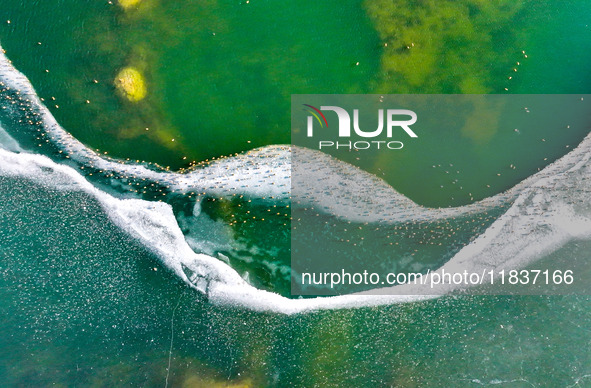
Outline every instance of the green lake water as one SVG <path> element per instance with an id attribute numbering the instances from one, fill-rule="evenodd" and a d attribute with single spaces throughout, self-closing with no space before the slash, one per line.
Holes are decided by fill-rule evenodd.
<path id="1" fill-rule="evenodd" d="M 54 2 L 0 0 L 0 44 L 17 69 L 25 74 L 59 123 L 87 146 L 117 158 L 144 161 L 175 170 L 266 145 L 290 143 L 290 94 L 375 93 L 588 93 L 591 89 L 591 8 L 586 1 L 420 1 L 382 0 L 313 2 L 146 0 L 126 11 L 115 2 L 62 0 Z M 376 386 L 585 386 L 591 383 L 589 297 L 446 297 L 430 301 L 378 307 L 319 311 L 288 315 L 213 304 L 167 270 L 152 253 L 112 223 L 96 201 L 85 194 L 57 190 L 23 179 L 0 177 L 0 332 L 0 378 L 6 386 L 297 386 L 371 387 Z M 504 191 L 573 149 L 589 131 L 586 125 L 569 128 L 562 124 L 518 133 L 501 125 L 480 125 L 461 132 L 443 130 L 371 167 L 389 166 L 388 184 L 414 201 L 425 206 L 460 206 Z M 250 271 L 253 285 L 287 294 L 286 281 L 274 279 L 262 261 L 274 255 L 275 265 L 289 265 L 288 208 L 285 203 L 204 197 L 202 212 L 229 228 L 246 253 L 235 247 L 222 251 L 239 272 Z M 147 96 L 139 102 L 127 101 L 114 87 L 118 72 L 129 65 L 139 70 L 146 80 Z M 583 242 L 564 254 L 585 258 L 590 248 Z M 194 202 L 173 202 L 177 215 Z M 452 163 L 456 174 L 452 180 L 445 168 Z M 461 193 L 453 179 L 463 181 Z M 243 259 L 254 255 L 255 263 Z"/>
<path id="2" fill-rule="evenodd" d="M 591 59 L 585 3 L 577 1 L 549 5 L 538 1 L 502 2 L 497 6 L 480 6 L 478 1 L 426 3 L 414 19 L 408 17 L 416 5 L 398 13 L 378 2 L 297 2 L 289 5 L 268 1 L 246 2 L 158 2 L 150 0 L 127 12 L 108 2 L 61 2 L 58 6 L 15 2 L 6 3 L 3 13 L 11 23 L 0 23 L 2 44 L 17 68 L 26 74 L 62 126 L 88 146 L 121 158 L 152 162 L 175 169 L 268 144 L 289 144 L 289 106 L 291 94 L 320 93 L 586 93 L 591 85 L 591 78 L 584 69 Z M 567 145 L 574 146 L 587 132 L 586 128 L 573 128 L 568 131 L 548 126 L 520 136 L 495 123 L 461 133 L 443 130 L 424 137 L 419 147 L 390 156 L 386 161 L 392 174 L 386 180 L 414 201 L 427 206 L 461 205 L 505 190 L 560 156 Z M 134 104 L 119 97 L 113 83 L 120 68 L 133 65 L 145 74 L 148 93 L 145 99 Z M 443 171 L 431 169 L 433 164 L 453 163 L 463 175 L 466 194 L 455 192 Z M 391 63 L 414 63 L 415 59 L 430 64 L 391 71 Z M 387 26 L 410 25 L 405 35 Z M 445 28 L 437 19 L 454 19 L 453 27 Z M 416 40 L 416 46 L 406 49 L 407 40 Z M 404 2 L 390 2 L 404 10 Z M 52 14 L 52 23 L 46 23 L 47 12 Z M 416 175 L 425 177 L 417 185 Z M 518 151 L 527 146 L 527 155 Z M 502 171 L 504 179 L 495 178 Z"/>

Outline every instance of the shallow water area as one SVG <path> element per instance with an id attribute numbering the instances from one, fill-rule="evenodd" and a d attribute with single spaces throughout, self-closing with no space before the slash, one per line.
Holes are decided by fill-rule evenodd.
<path id="1" fill-rule="evenodd" d="M 192 1 L 170 2 L 146 0 L 124 9 L 115 2 L 62 2 L 59 7 L 41 3 L 31 9 L 24 3 L 7 2 L 3 7 L 9 23 L 0 23 L 2 44 L 19 69 L 27 75 L 60 123 L 85 143 L 119 157 L 144 160 L 175 168 L 265 145 L 289 143 L 288 118 L 289 95 L 295 91 L 306 92 L 319 89 L 330 93 L 361 92 L 378 65 L 377 37 L 368 20 L 359 13 L 360 1 L 317 3 L 307 1 L 283 4 L 273 2 L 235 3 L 212 1 L 196 3 Z M 131 100 L 114 92 L 122 68 L 135 69 L 145 80 L 146 95 Z M 54 21 L 50 26 L 43 20 L 49 11 Z M 327 13 L 334 15 L 329 20 L 318 22 Z M 358 32 L 352 38 L 349 31 L 352 27 Z M 115 144 L 105 139 L 118 139 Z"/>
<path id="2" fill-rule="evenodd" d="M 368 21 L 357 47 L 335 20 L 326 21 L 334 2 L 283 5 L 264 1 L 175 3 L 145 0 L 129 11 L 107 2 L 61 2 L 56 4 L 3 1 L 0 40 L 16 68 L 1 64 L 0 159 L 0 308 L 5 318 L 0 321 L 0 376 L 7 386 L 83 385 L 194 386 L 472 386 L 479 385 L 544 386 L 585 386 L 591 376 L 589 353 L 585 346 L 591 326 L 589 297 L 583 296 L 397 298 L 386 296 L 291 299 L 285 269 L 289 265 L 290 149 L 284 146 L 260 148 L 218 161 L 217 157 L 277 142 L 288 135 L 289 112 L 269 100 L 288 102 L 293 89 L 304 92 L 400 91 L 412 87 L 430 92 L 445 79 L 455 86 L 454 58 L 467 54 L 461 41 L 447 47 L 458 48 L 407 85 L 400 84 L 386 66 L 399 60 L 385 54 L 406 55 L 396 47 L 386 53 L 383 39 L 395 39 L 379 26 L 367 3 L 351 2 L 340 8 L 339 21 L 353 16 Z M 543 128 L 530 133 L 473 131 L 464 135 L 441 133 L 427 146 L 398 156 L 401 167 L 390 182 L 373 177 L 365 192 L 350 190 L 322 214 L 322 221 L 365 227 L 368 214 L 348 212 L 347 199 L 363 199 L 371 209 L 384 209 L 382 200 L 401 207 L 384 226 L 432 227 L 451 222 L 429 241 L 459 244 L 459 251 L 442 258 L 439 244 L 424 260 L 439 267 L 446 260 L 479 265 L 473 250 L 480 249 L 486 259 L 507 258 L 508 265 L 529 265 L 558 256 L 583 263 L 589 244 L 588 131 L 586 127 L 568 129 Z M 508 52 L 486 76 L 488 91 L 504 91 L 510 73 L 518 73 L 509 92 L 588 93 L 588 4 L 582 1 L 541 3 L 517 2 L 502 14 L 505 29 L 514 21 L 518 44 L 505 46 Z M 145 76 L 147 95 L 136 103 L 122 99 L 114 82 L 119 70 L 130 65 Z M 448 14 L 495 13 L 500 9 L 479 9 L 476 1 L 424 2 L 431 9 L 446 7 Z M 458 196 L 443 166 L 456 165 L 463 181 L 474 184 L 473 199 Z M 320 158 L 314 167 L 335 170 L 352 179 L 362 173 L 351 166 Z M 241 132 L 236 149 L 224 150 L 202 146 Z M 142 159 L 177 168 L 213 156 L 217 158 L 179 175 Z M 449 238 L 459 221 L 478 219 L 479 223 Z M 244 33 L 253 21 L 275 34 Z M 175 89 L 189 72 L 194 75 L 186 90 Z M 437 46 L 417 55 L 441 59 Z M 469 69 L 479 69 L 477 55 L 466 58 Z M 179 25 L 170 22 L 184 11 L 193 6 Z M 341 71 L 334 75 L 330 69 L 340 57 Z M 284 56 L 279 43 L 285 43 L 294 55 Z M 194 131 L 200 122 L 217 130 Z M 467 37 L 465 29 L 442 35 Z M 157 44 L 166 38 L 173 43 L 167 49 Z M 152 27 L 167 34 L 145 34 Z M 476 89 L 469 76 L 463 86 Z M 260 130 L 260 144 L 250 138 Z M 412 176 L 423 178 L 412 186 Z M 410 239 L 402 232 L 395 239 Z M 547 61 L 547 53 L 560 60 Z M 279 13 L 277 24 L 269 17 Z"/>
<path id="3" fill-rule="evenodd" d="M 212 1 L 206 4 L 146 1 L 125 9 L 109 2 L 66 2 L 57 7 L 40 3 L 30 9 L 25 2 L 7 2 L 4 7 L 7 21 L 0 23 L 1 44 L 20 71 L 29 77 L 46 105 L 64 128 L 93 149 L 126 159 L 153 162 L 175 169 L 265 145 L 289 142 L 289 96 L 294 93 L 586 93 L 591 81 L 584 69 L 589 61 L 585 2 L 580 1 L 547 5 L 534 1 L 522 1 L 506 9 L 505 2 L 487 8 L 475 1 L 429 3 L 423 16 L 406 22 L 406 11 L 397 13 L 376 4 L 353 1 L 344 4 L 298 2 L 287 6 L 266 2 L 228 4 Z M 504 191 L 573 148 L 587 132 L 582 127 L 565 128 L 544 127 L 530 133 L 491 125 L 468 126 L 461 132 L 449 129 L 423 137 L 421 143 L 375 163 L 374 170 L 386 165 L 390 173 L 383 177 L 399 191 L 425 206 L 458 206 Z M 136 69 L 146 81 L 147 96 L 138 101 L 129 101 L 117 92 L 117 74 L 124 68 Z M 480 32 L 453 28 L 439 33 L 423 31 L 442 10 L 460 15 L 480 14 L 473 22 Z M 416 81 L 402 70 L 392 73 L 387 62 L 412 61 L 415 55 L 432 63 Z M 398 36 L 383 28 L 392 23 L 411 23 L 406 36 Z M 488 39 L 491 44 L 473 52 L 470 47 Z M 474 72 L 483 80 L 483 87 L 473 86 Z M 409 49 L 401 43 L 414 36 L 417 42 Z M 48 24 L 43 18 L 50 12 L 55 22 Z M 498 17 L 496 26 L 487 22 L 492 14 Z M 422 39 L 431 40 L 436 47 L 421 45 Z M 444 56 L 441 45 L 451 42 Z M 319 24 L 327 13 L 334 16 Z M 357 31 L 352 40 L 348 28 Z M 462 71 L 456 65 L 463 58 Z M 527 146 L 528 155 L 519 151 Z"/>

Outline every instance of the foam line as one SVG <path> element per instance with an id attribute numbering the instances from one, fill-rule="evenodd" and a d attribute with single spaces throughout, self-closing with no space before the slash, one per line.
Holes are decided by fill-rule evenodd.
<path id="1" fill-rule="evenodd" d="M 98 189 L 71 167 L 57 164 L 45 156 L 29 154 L 17 154 L 0 148 L 0 175 L 23 177 L 45 186 L 61 190 L 84 192 L 96 199 L 113 222 L 157 255 L 167 267 L 189 285 L 208 296 L 209 300 L 218 304 L 242 306 L 257 310 L 269 310 L 285 313 L 295 313 L 318 308 L 337 308 L 407 301 L 415 299 L 407 296 L 385 297 L 349 296 L 330 298 L 291 300 L 269 292 L 257 289 L 247 283 L 231 268 L 222 262 L 210 256 L 195 253 L 188 245 L 176 221 L 170 205 L 158 202 L 152 202 L 136 199 L 118 199 Z"/>
<path id="2" fill-rule="evenodd" d="M 347 219 L 363 221 L 439 220 L 507 205 L 509 210 L 494 222 L 481 236 L 464 248 L 442 267 L 449 271 L 460 269 L 476 270 L 480 268 L 519 268 L 554 250 L 573 239 L 591 237 L 590 212 L 573 203 L 589 203 L 588 164 L 591 137 L 587 136 L 576 149 L 506 192 L 471 205 L 456 208 L 432 209 L 421 207 L 399 193 L 380 179 L 347 164 L 307 149 L 309 163 L 295 168 L 306 168 L 318 177 L 307 182 L 307 200 L 328 212 Z M 169 205 L 136 199 L 119 199 L 98 189 L 73 168 L 59 164 L 44 156 L 0 150 L 0 173 L 25 177 L 62 190 L 81 190 L 96 198 L 113 222 L 140 241 L 160 258 L 164 264 L 188 284 L 206 294 L 213 303 L 243 306 L 251 309 L 293 313 L 316 309 L 367 306 L 421 300 L 430 296 L 356 295 L 294 300 L 254 288 L 247 283 L 229 266 L 210 256 L 195 253 L 188 245 Z M 39 99 L 29 81 L 13 67 L 3 53 L 0 57 L 0 81 L 6 86 L 15 89 L 41 112 L 44 127 L 51 141 L 78 163 L 160 182 L 168 182 L 181 192 L 202 191 L 212 195 L 229 195 L 244 193 L 254 196 L 275 196 L 279 199 L 288 199 L 290 195 L 291 149 L 287 146 L 274 146 L 258 149 L 242 155 L 221 160 L 186 174 L 155 171 L 145 167 L 104 158 L 83 145 L 60 126 Z M 3 138 L 5 146 L 16 151 L 9 138 Z M 452 290 L 442 287 L 433 293 L 443 294 Z M 319 179 L 327 176 L 333 177 L 328 181 Z M 364 181 L 364 188 L 354 183 Z M 326 191 L 332 192 L 334 196 L 325 196 Z M 412 294 L 412 288 L 402 290 Z M 393 290 L 383 289 L 384 294 Z"/>
<path id="3" fill-rule="evenodd" d="M 14 109 L 31 109 L 40 115 L 44 132 L 48 141 L 62 151 L 62 156 L 81 165 L 115 173 L 121 176 L 134 178 L 139 180 L 146 179 L 168 185 L 174 190 L 185 192 L 207 192 L 212 195 L 225 196 L 241 193 L 255 197 L 274 197 L 278 199 L 288 199 L 290 188 L 290 157 L 289 146 L 274 146 L 253 150 L 235 157 L 216 161 L 205 167 L 196 169 L 186 174 L 181 174 L 155 170 L 139 164 L 127 163 L 100 155 L 87 147 L 62 128 L 48 109 L 40 100 L 29 80 L 15 68 L 0 46 L 0 86 L 14 90 L 18 98 L 26 99 L 26 102 L 13 100 Z M 9 109 L 12 104 L 6 104 Z"/>

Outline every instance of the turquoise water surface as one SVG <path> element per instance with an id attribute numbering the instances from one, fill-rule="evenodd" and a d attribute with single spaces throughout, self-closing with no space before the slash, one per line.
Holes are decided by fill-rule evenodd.
<path id="1" fill-rule="evenodd" d="M 512 93 L 587 94 L 591 88 L 588 66 L 591 61 L 591 10 L 585 1 L 391 1 L 183 1 L 144 0 L 128 8 L 114 1 L 0 1 L 0 43 L 7 56 L 0 63 L 0 306 L 0 377 L 6 386 L 179 386 L 183 387 L 336 386 L 585 386 L 590 384 L 589 333 L 591 322 L 589 296 L 450 296 L 404 303 L 290 298 L 290 171 L 288 146 L 255 149 L 290 142 L 290 98 L 293 93 Z M 446 231 L 429 237 L 432 248 L 403 233 L 392 234 L 410 256 L 420 249 L 421 264 L 437 269 L 497 222 L 517 202 L 525 203 L 519 221 L 541 209 L 549 214 L 577 214 L 581 230 L 568 234 L 551 222 L 538 221 L 519 246 L 508 238 L 498 255 L 516 256 L 543 247 L 528 262 L 555 256 L 584 263 L 589 253 L 589 190 L 583 178 L 574 183 L 570 173 L 585 177 L 588 126 L 563 123 L 518 132 L 496 125 L 444 128 L 407 151 L 375 162 L 370 168 L 389 168 L 384 180 L 397 191 L 394 201 L 415 201 L 407 216 L 387 226 Z M 121 85 L 145 86 L 146 95 L 134 101 Z M 324 213 L 322 220 L 366 227 L 364 223 Z M 121 80 L 121 69 L 135 68 L 139 79 Z M 553 185 L 548 187 L 536 180 L 518 183 L 538 172 Z M 434 216 L 437 208 L 454 207 L 450 217 Z M 483 199 L 485 205 L 476 213 L 463 210 Z M 458 224 L 467 220 L 479 223 L 460 233 Z M 566 154 L 557 168 L 543 169 Z M 309 228 L 323 232 L 319 222 Z M 510 195 L 500 193 L 518 185 Z"/>

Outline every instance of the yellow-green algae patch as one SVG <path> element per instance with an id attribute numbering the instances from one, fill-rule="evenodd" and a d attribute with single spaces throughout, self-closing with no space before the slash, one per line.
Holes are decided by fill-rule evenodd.
<path id="1" fill-rule="evenodd" d="M 145 98 L 147 93 L 145 80 L 140 71 L 133 67 L 125 67 L 117 75 L 114 82 L 115 86 L 122 96 L 133 102 L 139 101 Z"/>
<path id="2" fill-rule="evenodd" d="M 120 6 L 124 9 L 130 9 L 137 6 L 142 0 L 119 0 L 118 2 Z"/>
<path id="3" fill-rule="evenodd" d="M 521 39 L 520 19 L 526 0 L 412 0 L 364 0 L 365 7 L 378 32 L 382 42 L 381 73 L 375 89 L 380 93 L 473 93 L 510 92 L 509 78 L 521 51 L 517 47 Z"/>

